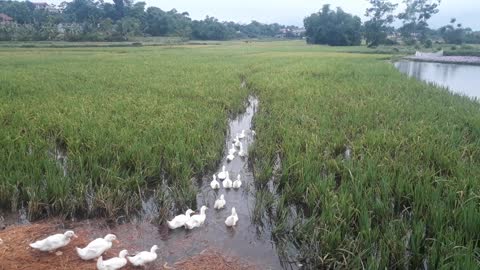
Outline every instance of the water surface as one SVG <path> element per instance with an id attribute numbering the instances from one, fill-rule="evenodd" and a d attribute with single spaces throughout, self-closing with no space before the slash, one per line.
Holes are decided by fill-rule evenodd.
<path id="1" fill-rule="evenodd" d="M 431 62 L 423 62 L 406 60 L 402 60 L 394 63 L 395 67 L 401 72 L 421 80 L 433 83 L 448 88 L 450 91 L 474 98 L 480 98 L 480 72 L 480 66 L 456 64 L 435 63 Z"/>

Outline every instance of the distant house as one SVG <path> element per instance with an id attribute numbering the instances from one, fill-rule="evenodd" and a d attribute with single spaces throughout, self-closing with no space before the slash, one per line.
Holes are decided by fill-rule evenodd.
<path id="1" fill-rule="evenodd" d="M 303 28 L 283 28 L 279 30 L 279 34 L 276 35 L 277 38 L 299 38 L 303 37 L 305 33 L 305 29 Z"/>
<path id="2" fill-rule="evenodd" d="M 0 13 L 0 23 L 4 24 L 13 22 L 13 18 L 12 18 L 9 16 L 3 13 Z"/>
<path id="3" fill-rule="evenodd" d="M 59 12 L 59 9 L 56 8 L 55 5 L 51 5 L 45 2 L 31 2 L 36 10 L 46 10 L 50 12 Z"/>

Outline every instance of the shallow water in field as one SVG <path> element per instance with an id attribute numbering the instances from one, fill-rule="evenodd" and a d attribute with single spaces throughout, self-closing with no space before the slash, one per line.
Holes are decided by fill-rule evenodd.
<path id="1" fill-rule="evenodd" d="M 480 88 L 476 87 L 480 84 L 480 66 L 467 65 L 426 62 L 422 62 L 405 60 L 402 60 L 394 63 L 395 67 L 401 72 L 418 79 L 436 84 L 440 86 L 447 87 L 450 91 L 476 98 L 480 98 Z"/>

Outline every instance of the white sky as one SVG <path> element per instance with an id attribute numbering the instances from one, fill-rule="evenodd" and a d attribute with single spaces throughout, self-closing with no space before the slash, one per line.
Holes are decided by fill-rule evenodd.
<path id="1" fill-rule="evenodd" d="M 170 0 L 144 0 L 148 6 L 156 6 L 164 10 L 170 10 L 174 8 L 180 12 L 187 11 L 193 19 L 202 19 L 207 15 L 216 17 L 222 21 L 226 20 L 231 21 L 247 23 L 254 20 L 266 23 L 271 23 L 276 22 L 289 25 L 291 24 L 301 26 L 303 25 L 303 18 L 320 9 L 324 4 L 329 3 L 334 8 L 338 6 L 347 12 L 360 16 L 364 20 L 364 13 L 369 4 L 367 0 L 178 0 L 174 1 Z M 480 30 L 480 0 L 442 0 L 439 13 L 432 17 L 429 23 L 431 27 L 436 28 L 447 24 L 452 17 L 457 18 L 457 21 L 476 30 Z M 46 0 L 49 2 L 57 4 L 64 0 Z M 402 0 L 392 0 L 392 2 L 400 3 Z"/>

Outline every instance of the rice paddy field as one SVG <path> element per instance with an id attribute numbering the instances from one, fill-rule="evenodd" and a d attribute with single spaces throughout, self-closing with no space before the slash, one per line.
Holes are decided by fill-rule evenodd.
<path id="1" fill-rule="evenodd" d="M 212 45 L 180 45 L 160 47 L 83 48 L 0 48 L 0 208 L 5 212 L 25 211 L 30 221 L 56 215 L 69 218 L 105 217 L 111 219 L 138 214 L 146 197 L 153 197 L 161 208 L 156 222 L 163 223 L 173 213 L 182 212 L 196 202 L 196 180 L 213 172 L 222 156 L 229 117 L 241 112 L 248 97 L 253 94 L 259 99 L 259 109 L 254 119 L 256 139 L 248 157 L 255 172 L 256 186 L 254 218 L 259 225 L 269 224 L 280 254 L 294 247 L 305 269 L 337 268 L 354 269 L 477 269 L 480 257 L 480 108 L 478 102 L 408 77 L 398 72 L 388 60 L 390 55 L 350 53 L 344 48 L 309 46 L 299 41 L 285 42 L 229 42 Z"/>

